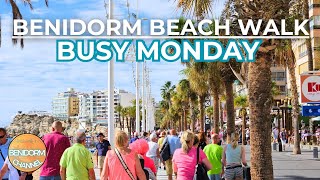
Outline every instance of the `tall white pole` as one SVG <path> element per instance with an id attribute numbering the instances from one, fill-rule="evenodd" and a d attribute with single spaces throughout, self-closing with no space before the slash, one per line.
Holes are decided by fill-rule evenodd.
<path id="1" fill-rule="evenodd" d="M 139 100 L 140 100 L 139 95 L 139 73 L 140 75 L 139 70 L 139 64 L 140 63 L 136 62 L 136 132 L 140 132 L 140 110 L 139 103 L 140 105 Z"/>
<path id="2" fill-rule="evenodd" d="M 108 63 L 108 139 L 112 147 L 114 147 L 114 134 L 115 136 L 114 127 L 114 86 L 114 61 L 112 58 Z M 112 0 L 109 0 L 109 19 L 113 19 L 113 13 L 114 5 Z"/>
<path id="3" fill-rule="evenodd" d="M 139 95 L 140 91 L 139 93 L 139 73 L 140 75 L 139 68 L 139 64 L 140 63 L 136 62 L 136 132 L 140 132 L 140 105 L 139 100 L 140 100 Z M 136 7 L 137 7 L 136 19 L 138 19 L 138 0 L 137 1 Z"/>
<path id="4" fill-rule="evenodd" d="M 145 133 L 146 129 L 146 125 L 145 110 L 145 103 L 146 105 L 145 100 L 145 62 L 143 62 L 142 65 L 143 70 L 142 71 L 142 131 L 144 131 Z"/>

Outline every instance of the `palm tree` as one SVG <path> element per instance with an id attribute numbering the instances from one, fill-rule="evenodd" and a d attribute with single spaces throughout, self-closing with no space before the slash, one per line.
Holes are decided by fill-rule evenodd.
<path id="1" fill-rule="evenodd" d="M 272 100 L 271 91 L 272 84 L 271 77 L 271 61 L 274 55 L 277 41 L 272 41 L 266 38 L 261 45 L 256 55 L 256 62 L 249 64 L 248 77 L 248 83 L 250 118 L 251 152 L 251 175 L 252 179 L 273 179 L 273 169 L 271 151 L 271 140 L 271 127 L 270 122 L 271 116 L 270 116 Z M 266 0 L 262 1 L 258 0 L 249 1 L 231 0 L 229 2 L 234 10 L 236 10 L 238 15 L 237 18 L 245 20 L 250 19 L 256 21 L 259 19 L 285 19 L 289 14 L 289 4 L 290 0 L 277 1 L 271 0 Z M 267 25 L 265 21 L 261 26 L 263 30 Z M 281 21 L 276 21 L 274 22 L 278 23 Z"/>
<path id="2" fill-rule="evenodd" d="M 202 18 L 212 12 L 212 4 L 213 0 L 175 0 L 173 1 L 177 1 L 177 8 L 182 9 L 182 11 L 184 14 L 191 15 L 197 18 Z"/>
<path id="3" fill-rule="evenodd" d="M 213 98 L 213 113 L 214 131 L 215 133 L 219 133 L 219 106 L 220 108 L 219 99 L 219 95 L 222 91 L 222 85 L 220 67 L 220 63 L 208 63 L 208 72 L 207 70 L 208 76 L 208 81 L 211 95 Z"/>
<path id="4" fill-rule="evenodd" d="M 246 109 L 248 105 L 248 100 L 247 102 L 248 97 L 245 95 L 241 95 L 237 96 L 234 100 L 234 103 L 236 107 L 240 108 L 240 114 L 242 118 L 242 144 L 246 145 L 245 137 L 246 121 L 247 111 Z"/>
<path id="5" fill-rule="evenodd" d="M 290 81 L 291 88 L 290 88 L 293 99 L 292 100 L 292 118 L 294 126 L 294 141 L 293 154 L 301 154 L 300 142 L 299 131 L 299 122 L 298 118 L 299 114 L 299 102 L 298 97 L 299 97 L 298 93 L 298 89 L 296 81 L 295 70 L 295 65 L 296 63 L 294 53 L 292 49 L 292 46 L 291 41 L 287 40 L 283 40 L 281 46 L 277 46 L 276 52 L 276 56 L 279 62 L 285 64 L 289 71 Z"/>
<path id="6" fill-rule="evenodd" d="M 129 133 L 129 108 L 128 107 L 124 107 L 123 109 L 122 107 L 121 115 L 122 113 L 123 121 L 123 130 L 124 128 L 124 118 L 126 121 L 127 132 Z"/>
<path id="7" fill-rule="evenodd" d="M 129 125 L 130 124 L 129 132 L 130 136 L 131 134 L 135 128 L 135 120 L 136 112 L 136 108 L 135 106 L 131 106 L 129 107 L 128 108 L 128 114 L 130 121 Z"/>
<path id="8" fill-rule="evenodd" d="M 161 95 L 163 99 L 167 102 L 168 107 L 167 111 L 168 113 L 168 111 L 171 107 L 172 103 L 171 102 L 171 97 L 173 92 L 175 88 L 175 85 L 173 85 L 172 86 L 171 81 L 168 81 L 162 86 L 161 91 Z M 170 129 L 170 120 L 167 122 L 169 123 L 168 126 Z"/>
<path id="9" fill-rule="evenodd" d="M 188 129 L 187 126 L 187 113 L 185 113 L 189 110 L 191 112 L 190 108 L 191 106 L 192 101 L 192 97 L 194 97 L 194 93 L 191 88 L 190 86 L 190 82 L 186 79 L 181 79 L 183 80 L 180 80 L 177 86 L 177 94 L 178 92 L 181 96 L 181 103 L 183 110 L 183 129 L 184 131 Z"/>
<path id="10" fill-rule="evenodd" d="M 231 135 L 231 134 L 235 132 L 235 118 L 234 101 L 233 88 L 233 84 L 236 79 L 235 75 L 233 73 L 231 68 L 232 66 L 236 66 L 237 63 L 230 61 L 229 63 L 225 63 L 222 65 L 221 72 L 222 80 L 224 85 L 226 96 L 226 102 L 225 106 L 227 114 L 227 139 L 230 139 Z"/>
<path id="11" fill-rule="evenodd" d="M 16 1 L 14 0 L 6 0 L 10 5 L 12 9 L 12 13 L 14 21 L 16 19 L 23 19 L 23 17 L 18 6 L 17 5 Z M 33 10 L 33 8 L 31 0 L 21 0 L 23 4 L 29 6 L 30 10 Z M 20 45 L 23 49 L 24 46 L 24 42 L 23 39 L 20 39 Z M 12 40 L 15 45 L 18 41 L 18 39 L 14 39 Z M 1 25 L 0 27 L 0 47 L 1 45 Z M 45 0 L 45 3 L 47 7 L 48 5 L 48 0 Z"/>
<path id="12" fill-rule="evenodd" d="M 121 117 L 122 113 L 121 115 L 123 108 L 120 104 L 115 107 L 115 111 L 119 114 L 119 118 L 120 128 L 122 131 L 123 127 L 123 122 L 122 124 L 121 119 L 122 115 Z"/>
<path id="13" fill-rule="evenodd" d="M 198 106 L 200 115 L 199 119 L 200 127 L 200 131 L 205 131 L 204 126 L 204 105 L 205 97 L 207 96 L 208 92 L 208 86 L 207 63 L 199 62 L 192 62 L 192 64 L 188 66 L 185 72 L 190 83 L 191 87 L 192 90 L 197 93 L 198 99 Z"/>

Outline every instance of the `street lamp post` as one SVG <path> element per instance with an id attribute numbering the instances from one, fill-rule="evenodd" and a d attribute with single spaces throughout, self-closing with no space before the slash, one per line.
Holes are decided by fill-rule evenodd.
<path id="1" fill-rule="evenodd" d="M 114 146 L 114 133 L 115 135 L 114 128 L 114 59 L 113 59 L 108 62 L 108 139 L 110 142 L 111 146 Z M 112 0 L 109 0 L 109 17 L 107 18 L 112 19 L 113 17 L 113 13 L 114 5 Z"/>

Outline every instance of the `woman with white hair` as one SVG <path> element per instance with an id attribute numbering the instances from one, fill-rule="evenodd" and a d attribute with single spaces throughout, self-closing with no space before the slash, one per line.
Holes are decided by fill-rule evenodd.
<path id="1" fill-rule="evenodd" d="M 159 166 L 159 161 L 160 155 L 159 150 L 159 146 L 157 142 L 157 135 L 154 133 L 153 132 L 150 136 L 150 140 L 152 140 L 148 142 L 149 147 L 149 151 L 147 152 L 146 156 L 152 159 L 156 167 L 157 170 Z"/>

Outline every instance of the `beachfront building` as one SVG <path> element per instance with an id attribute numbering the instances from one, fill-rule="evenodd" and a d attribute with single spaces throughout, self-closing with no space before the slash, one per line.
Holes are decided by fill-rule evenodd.
<path id="1" fill-rule="evenodd" d="M 57 96 L 53 98 L 52 105 L 52 114 L 53 116 L 62 120 L 65 120 L 69 118 L 74 116 L 78 116 L 79 112 L 79 105 L 78 92 L 74 92 L 76 91 L 72 88 L 67 88 L 69 89 L 65 92 L 58 93 L 58 95 Z"/>
<path id="2" fill-rule="evenodd" d="M 272 65 L 271 70 L 271 77 L 275 87 L 273 88 L 277 89 L 276 93 L 274 95 L 273 93 L 274 106 L 275 106 L 281 102 L 281 99 L 284 99 L 289 94 L 288 89 L 288 81 L 287 77 L 288 73 L 286 68 L 285 67 L 275 63 L 275 64 Z"/>
<path id="3" fill-rule="evenodd" d="M 80 123 L 80 128 L 84 128 L 85 129 L 87 123 L 89 123 L 93 126 L 97 124 L 104 125 L 106 126 L 108 121 L 108 91 L 104 90 L 100 90 L 102 91 L 94 91 L 91 93 L 81 93 L 78 95 L 79 101 L 79 114 L 78 118 Z M 126 91 L 122 90 L 115 89 L 114 96 L 114 107 L 120 105 L 123 107 L 127 107 L 132 105 L 132 101 L 135 99 L 135 95 Z M 114 118 L 116 123 L 117 121 L 117 125 L 118 127 L 119 119 L 119 113 L 115 111 L 114 112 Z"/>
<path id="4" fill-rule="evenodd" d="M 310 28 L 310 33 L 312 52 L 312 57 L 313 61 L 312 62 L 313 68 L 312 70 L 316 71 L 320 70 L 320 0 L 310 0 L 309 3 Z M 300 75 L 305 72 L 309 71 L 308 57 L 308 53 L 305 39 L 297 39 L 299 40 L 294 40 L 292 44 L 294 53 L 295 54 L 296 64 L 295 74 L 296 76 L 298 89 L 298 93 L 300 96 Z M 289 89 L 290 87 L 290 82 L 289 84 Z M 299 100 L 300 102 L 300 97 Z"/>

